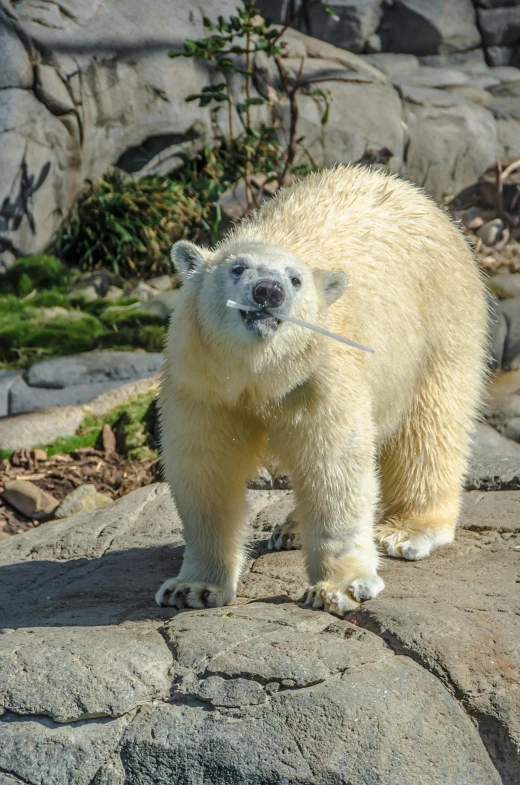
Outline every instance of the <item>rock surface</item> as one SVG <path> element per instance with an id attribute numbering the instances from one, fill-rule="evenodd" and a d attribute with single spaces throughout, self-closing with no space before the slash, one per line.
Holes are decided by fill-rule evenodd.
<path id="1" fill-rule="evenodd" d="M 26 371 L 10 382 L 8 390 L 8 412 L 10 416 L 50 407 L 75 406 L 87 403 L 108 390 L 119 387 L 130 382 L 154 376 L 160 371 L 163 360 L 161 353 L 105 351 L 88 353 L 42 361 L 33 365 Z"/>
<path id="2" fill-rule="evenodd" d="M 474 439 L 473 452 L 466 478 L 466 489 L 471 490 L 495 490 L 520 489 L 520 448 L 518 444 L 502 435 L 489 425 L 483 423 L 478 426 Z"/>
<path id="3" fill-rule="evenodd" d="M 423 562 L 412 563 L 383 559 L 382 571 L 387 587 L 380 597 L 344 620 L 296 604 L 306 581 L 300 552 L 266 553 L 266 536 L 292 509 L 290 491 L 249 492 L 252 557 L 234 607 L 174 614 L 153 604 L 153 594 L 160 582 L 178 569 L 182 555 L 181 526 L 164 484 L 138 490 L 105 509 L 47 524 L 0 544 L 1 619 L 5 629 L 0 637 L 0 702 L 5 711 L 0 720 L 0 781 L 41 785 L 152 785 L 158 782 L 323 785 L 344 783 L 394 785 L 439 784 L 514 785 L 520 776 L 518 696 L 518 588 L 515 565 L 520 545 L 520 492 L 468 493 L 457 542 Z"/>
<path id="4" fill-rule="evenodd" d="M 94 485 L 90 484 L 86 484 L 78 487 L 68 494 L 56 509 L 54 513 L 55 518 L 64 518 L 73 515 L 105 507 L 112 503 L 113 500 L 107 495 L 97 491 Z"/>
<path id="5" fill-rule="evenodd" d="M 1 495 L 5 501 L 28 518 L 34 518 L 41 521 L 49 520 L 54 517 L 54 512 L 58 506 L 58 501 L 52 495 L 38 487 L 31 481 L 21 479 L 7 481 Z"/>

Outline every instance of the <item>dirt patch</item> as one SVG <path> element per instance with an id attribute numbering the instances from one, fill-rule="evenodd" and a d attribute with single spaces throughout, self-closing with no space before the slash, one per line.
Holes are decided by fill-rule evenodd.
<path id="1" fill-rule="evenodd" d="M 127 460 L 114 451 L 106 452 L 93 448 L 82 448 L 65 455 L 58 455 L 43 458 L 40 451 L 20 450 L 14 453 L 9 460 L 3 460 L 0 464 L 0 489 L 6 481 L 17 479 L 29 480 L 52 495 L 60 502 L 74 489 L 85 484 L 93 484 L 98 491 L 116 499 L 136 489 L 158 481 L 160 477 L 160 464 L 158 460 Z M 0 496 L 0 531 L 10 535 L 19 533 L 43 524 L 34 519 L 28 519 L 5 503 Z"/>

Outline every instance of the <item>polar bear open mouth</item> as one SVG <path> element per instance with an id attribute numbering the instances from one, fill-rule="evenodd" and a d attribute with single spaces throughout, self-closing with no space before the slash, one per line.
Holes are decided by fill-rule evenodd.
<path id="1" fill-rule="evenodd" d="M 277 330 L 280 320 L 270 312 L 263 310 L 249 311 L 239 310 L 244 325 L 248 330 L 259 333 L 274 332 Z"/>

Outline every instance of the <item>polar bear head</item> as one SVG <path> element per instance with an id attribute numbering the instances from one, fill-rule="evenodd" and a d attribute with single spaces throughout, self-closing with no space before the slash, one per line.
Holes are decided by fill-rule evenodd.
<path id="1" fill-rule="evenodd" d="M 254 351 L 269 346 L 269 351 L 281 355 L 290 350 L 290 343 L 296 339 L 300 350 L 303 343 L 311 340 L 311 332 L 279 320 L 278 315 L 288 315 L 316 324 L 323 322 L 323 312 L 345 291 L 347 280 L 345 273 L 339 270 L 312 269 L 296 255 L 286 249 L 255 239 L 245 239 L 232 236 L 213 252 L 204 250 L 189 242 L 181 241 L 173 245 L 171 257 L 190 295 L 190 308 L 197 311 L 192 314 L 208 340 L 219 344 L 233 342 L 233 351 Z M 255 310 L 233 310 L 225 305 L 229 299 Z"/>

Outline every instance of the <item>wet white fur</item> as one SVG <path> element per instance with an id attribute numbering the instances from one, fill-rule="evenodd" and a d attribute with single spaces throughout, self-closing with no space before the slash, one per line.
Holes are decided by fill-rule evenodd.
<path id="1" fill-rule="evenodd" d="M 292 475 L 297 505 L 292 519 L 298 522 L 310 586 L 306 601 L 340 614 L 378 593 L 384 585 L 377 575 L 376 539 L 390 555 L 419 559 L 453 538 L 471 435 L 484 381 L 487 313 L 482 281 L 461 233 L 444 212 L 416 188 L 398 178 L 363 168 L 340 167 L 308 177 L 282 192 L 229 235 L 214 252 L 194 253 L 194 267 L 184 269 L 185 285 L 169 329 L 164 376 L 160 395 L 164 470 L 185 528 L 186 552 L 180 575 L 166 582 L 157 593 L 157 602 L 192 608 L 226 603 L 233 600 L 245 559 L 243 524 L 246 480 L 258 465 L 267 445 Z M 260 341 L 245 330 L 239 313 L 225 306 L 227 299 L 241 300 L 229 276 L 230 261 L 245 254 L 252 266 L 282 274 L 290 267 L 297 270 L 303 284 L 290 304 L 292 314 L 377 350 L 373 356 L 288 323 L 280 324 L 275 334 Z M 326 280 L 331 271 L 343 271 L 349 281 L 345 292 L 327 295 Z"/>

